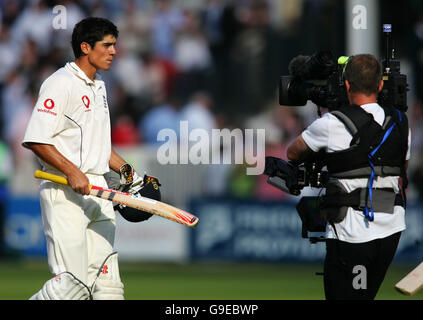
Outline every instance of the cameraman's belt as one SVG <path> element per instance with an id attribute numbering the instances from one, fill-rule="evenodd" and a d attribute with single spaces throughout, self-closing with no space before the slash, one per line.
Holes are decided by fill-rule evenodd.
<path id="1" fill-rule="evenodd" d="M 371 167 L 365 167 L 363 168 L 355 169 L 347 171 L 345 171 L 337 173 L 332 173 L 331 172 L 330 177 L 341 179 L 343 178 L 348 179 L 353 178 L 366 177 L 366 178 L 370 176 L 372 169 Z M 375 177 L 376 176 L 400 176 L 401 172 L 401 168 L 399 167 L 381 166 L 374 166 Z"/>
<path id="2" fill-rule="evenodd" d="M 348 193 L 341 193 L 322 196 L 322 207 L 352 207 L 353 209 L 362 211 L 366 206 L 370 207 L 371 204 L 367 188 L 360 188 Z M 394 206 L 405 206 L 405 202 L 400 194 L 395 193 L 393 189 L 389 188 L 382 188 L 378 189 L 373 189 L 373 207 L 375 212 L 394 213 Z"/>

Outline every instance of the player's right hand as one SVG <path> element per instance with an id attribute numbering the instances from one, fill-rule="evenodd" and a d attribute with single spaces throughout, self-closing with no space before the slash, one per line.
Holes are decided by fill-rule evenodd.
<path id="1" fill-rule="evenodd" d="M 73 172 L 67 176 L 69 186 L 77 193 L 84 195 L 89 195 L 90 193 L 89 181 L 85 174 L 78 170 L 78 171 Z"/>

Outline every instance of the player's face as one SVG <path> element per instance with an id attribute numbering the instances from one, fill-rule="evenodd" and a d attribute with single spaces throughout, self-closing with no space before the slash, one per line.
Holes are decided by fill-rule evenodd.
<path id="1" fill-rule="evenodd" d="M 88 59 L 91 64 L 98 70 L 106 70 L 110 69 L 111 63 L 116 53 L 115 44 L 116 46 L 116 38 L 112 35 L 107 35 L 100 41 L 96 42 L 94 48 L 92 48 L 88 54 Z"/>

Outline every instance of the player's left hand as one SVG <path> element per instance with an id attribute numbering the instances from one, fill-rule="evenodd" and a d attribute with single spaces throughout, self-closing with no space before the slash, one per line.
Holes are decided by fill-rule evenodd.
<path id="1" fill-rule="evenodd" d="M 131 165 L 127 163 L 126 163 L 121 166 L 119 170 L 120 174 L 120 184 L 118 190 L 125 192 L 132 193 L 136 193 L 142 187 L 144 183 L 144 179 L 140 176 L 137 173 Z"/>

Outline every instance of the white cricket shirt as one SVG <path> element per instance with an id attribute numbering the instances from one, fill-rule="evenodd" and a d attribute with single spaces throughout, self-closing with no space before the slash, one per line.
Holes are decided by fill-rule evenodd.
<path id="1" fill-rule="evenodd" d="M 34 108 L 24 137 L 23 144 L 30 142 L 54 145 L 61 154 L 76 165 L 82 172 L 87 173 L 101 175 L 109 171 L 109 163 L 111 152 L 111 137 L 110 118 L 105 84 L 97 74 L 94 81 L 88 78 L 84 72 L 72 61 L 58 70 L 46 79 L 41 86 L 38 99 Z M 40 159 L 45 170 L 57 174 L 56 170 Z"/>
<path id="2" fill-rule="evenodd" d="M 366 242 L 380 238 L 383 238 L 405 229 L 405 211 L 403 207 L 395 205 L 393 214 L 378 212 L 374 212 L 374 221 L 369 222 L 362 212 L 349 208 L 346 217 L 342 222 L 335 224 L 336 231 L 340 240 L 352 243 L 357 243 Z M 352 137 L 345 125 L 336 117 L 330 113 L 326 113 L 320 118 L 316 120 L 302 133 L 302 137 L 306 143 L 312 150 L 316 152 L 322 149 L 329 153 L 349 148 Z M 373 184 L 373 188 L 393 188 L 397 193 L 399 190 L 398 181 L 399 177 L 375 177 Z M 369 179 L 365 178 L 357 179 L 338 179 L 349 193 L 358 188 L 367 188 Z M 384 110 L 376 103 L 373 103 L 360 106 L 367 112 L 372 114 L 376 122 L 382 125 L 385 118 Z M 326 234 L 326 238 L 337 238 L 332 226 L 327 223 Z M 410 159 L 410 143 L 411 135 L 409 131 L 408 140 L 408 149 L 406 159 Z"/>

